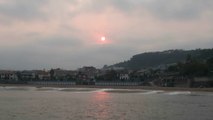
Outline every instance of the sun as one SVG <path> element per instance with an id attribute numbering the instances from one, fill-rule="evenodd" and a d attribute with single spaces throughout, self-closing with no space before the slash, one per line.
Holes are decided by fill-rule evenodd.
<path id="1" fill-rule="evenodd" d="M 97 44 L 102 45 L 112 44 L 111 43 L 110 37 L 104 34 L 98 34 L 93 38 L 97 39 L 95 40 Z"/>
<path id="2" fill-rule="evenodd" d="M 107 37 L 103 36 L 101 37 L 101 41 L 105 42 L 104 41 L 107 39 L 105 38 Z"/>

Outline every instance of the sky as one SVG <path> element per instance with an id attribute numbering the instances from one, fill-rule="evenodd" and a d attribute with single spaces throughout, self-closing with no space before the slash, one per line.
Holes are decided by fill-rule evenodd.
<path id="1" fill-rule="evenodd" d="M 159 51 L 171 49 L 182 49 L 213 48 L 213 0 L 0 0 L 0 69 L 12 69 L 16 70 L 33 69 L 49 69 L 53 68 L 72 69 L 76 69 L 85 66 L 94 66 L 100 68 L 104 65 L 110 65 L 130 59 L 134 55 L 140 53 L 152 51 Z M 101 39 L 105 36 L 105 40 Z"/>

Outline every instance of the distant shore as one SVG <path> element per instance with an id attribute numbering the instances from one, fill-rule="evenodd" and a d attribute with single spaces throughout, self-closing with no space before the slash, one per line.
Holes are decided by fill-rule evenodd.
<path id="1" fill-rule="evenodd" d="M 65 88 L 94 88 L 111 89 L 134 89 L 151 90 L 156 90 L 173 91 L 192 91 L 209 92 L 213 92 L 213 88 L 188 88 L 172 87 L 157 87 L 141 86 L 105 86 L 89 85 L 41 85 L 25 84 L 0 84 L 0 87 L 38 87 L 36 88 L 48 87 Z"/>

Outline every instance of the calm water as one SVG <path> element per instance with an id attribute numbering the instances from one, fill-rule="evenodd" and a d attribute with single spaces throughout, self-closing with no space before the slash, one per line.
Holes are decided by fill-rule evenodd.
<path id="1" fill-rule="evenodd" d="M 197 92 L 171 92 L 157 91 L 135 90 L 126 90 L 104 89 L 85 89 L 77 88 L 73 89 L 53 88 L 44 88 L 22 87 L 0 87 L 0 120 L 83 120 L 81 119 L 88 120 L 213 120 L 213 93 Z"/>

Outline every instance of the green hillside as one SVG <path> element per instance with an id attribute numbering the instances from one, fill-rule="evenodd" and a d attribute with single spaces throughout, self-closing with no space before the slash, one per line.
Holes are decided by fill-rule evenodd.
<path id="1" fill-rule="evenodd" d="M 181 62 L 185 61 L 187 56 L 190 55 L 192 56 L 190 57 L 200 60 L 206 60 L 209 58 L 213 57 L 213 49 L 197 49 L 195 50 L 170 50 L 158 52 L 149 52 L 136 55 L 133 56 L 130 60 L 112 65 L 112 66 L 119 67 L 123 67 L 129 69 L 139 69 L 143 68 L 156 67 L 162 65 L 172 64 L 174 63 Z"/>

